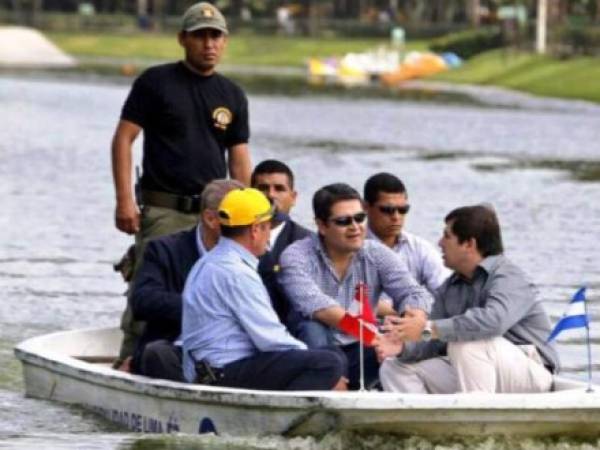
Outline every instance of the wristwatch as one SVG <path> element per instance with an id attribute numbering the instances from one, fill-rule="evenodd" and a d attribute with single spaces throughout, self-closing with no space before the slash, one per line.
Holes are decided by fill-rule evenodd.
<path id="1" fill-rule="evenodd" d="M 432 324 L 430 320 L 428 320 L 425 325 L 421 333 L 421 341 L 422 341 L 426 342 L 431 340 L 432 336 Z"/>

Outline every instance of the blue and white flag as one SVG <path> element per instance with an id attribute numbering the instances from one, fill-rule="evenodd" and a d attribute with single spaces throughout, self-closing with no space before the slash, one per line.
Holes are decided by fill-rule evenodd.
<path id="1" fill-rule="evenodd" d="M 585 297 L 586 287 L 582 287 L 574 294 L 566 312 L 556 325 L 549 337 L 547 341 L 550 342 L 560 333 L 565 330 L 576 328 L 587 328 L 589 327 L 587 314 L 586 313 Z"/>

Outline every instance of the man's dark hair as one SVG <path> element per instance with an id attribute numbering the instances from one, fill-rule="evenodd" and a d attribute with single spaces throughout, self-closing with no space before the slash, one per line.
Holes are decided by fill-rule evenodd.
<path id="1" fill-rule="evenodd" d="M 479 253 L 484 257 L 501 254 L 503 253 L 503 247 L 500 226 L 495 211 L 491 206 L 483 205 L 475 205 L 473 206 L 467 206 L 455 209 L 448 214 L 445 218 L 445 223 L 451 223 L 451 232 L 457 236 L 459 244 L 474 237 Z"/>
<path id="2" fill-rule="evenodd" d="M 228 238 L 233 238 L 238 237 L 243 235 L 250 226 L 249 225 L 243 226 L 229 226 L 223 225 L 221 224 L 220 228 L 221 232 L 221 236 Z"/>
<path id="3" fill-rule="evenodd" d="M 221 224 L 220 227 L 221 236 L 228 238 L 235 238 L 244 235 L 254 224 L 235 226 L 229 226 Z M 268 221 L 263 221 L 262 223 L 268 223 Z"/>
<path id="4" fill-rule="evenodd" d="M 380 192 L 406 194 L 407 192 L 404 184 L 399 178 L 392 174 L 385 172 L 381 172 L 370 177 L 366 182 L 364 186 L 364 198 L 367 203 L 371 205 L 376 203 Z"/>
<path id="5" fill-rule="evenodd" d="M 323 221 L 327 221 L 331 214 L 331 210 L 333 205 L 338 202 L 348 200 L 359 200 L 362 204 L 362 200 L 359 193 L 352 187 L 344 183 L 334 183 L 321 188 L 313 195 L 313 209 L 315 217 Z"/>
<path id="6" fill-rule="evenodd" d="M 294 188 L 294 177 L 293 173 L 289 167 L 284 163 L 278 160 L 269 159 L 261 162 L 255 167 L 251 175 L 251 186 L 256 186 L 256 179 L 257 175 L 265 174 L 282 173 L 287 175 L 289 188 L 293 190 Z"/>

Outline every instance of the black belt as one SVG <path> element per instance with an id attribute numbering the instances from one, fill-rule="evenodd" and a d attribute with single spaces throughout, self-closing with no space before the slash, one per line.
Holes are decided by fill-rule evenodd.
<path id="1" fill-rule="evenodd" d="M 172 194 L 164 192 L 146 190 L 142 190 L 141 196 L 142 204 L 145 205 L 173 209 L 185 213 L 199 213 L 201 206 L 201 196 L 197 195 L 187 196 Z"/>
<path id="2" fill-rule="evenodd" d="M 221 380 L 224 376 L 224 369 L 211 367 L 206 362 L 202 361 L 195 362 L 196 378 L 195 383 L 200 384 L 205 384 L 209 385 L 214 384 Z"/>

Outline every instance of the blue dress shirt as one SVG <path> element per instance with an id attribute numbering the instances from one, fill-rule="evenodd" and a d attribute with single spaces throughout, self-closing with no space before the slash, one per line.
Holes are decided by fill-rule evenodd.
<path id="1" fill-rule="evenodd" d="M 194 265 L 186 281 L 183 296 L 182 336 L 183 340 L 183 366 L 185 379 L 192 383 L 196 377 L 194 362 L 203 360 L 213 367 L 220 368 L 235 361 L 252 356 L 259 352 L 283 351 L 293 349 L 306 349 L 305 344 L 293 338 L 281 323 L 272 307 L 268 294 L 257 272 L 258 259 L 246 249 L 231 239 L 221 237 L 217 245 Z"/>

